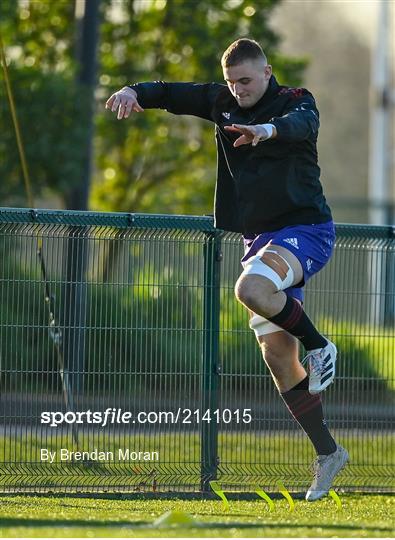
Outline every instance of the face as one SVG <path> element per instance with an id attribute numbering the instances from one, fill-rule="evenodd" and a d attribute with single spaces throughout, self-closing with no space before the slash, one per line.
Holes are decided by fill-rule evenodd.
<path id="1" fill-rule="evenodd" d="M 249 60 L 237 65 L 223 68 L 224 79 L 227 83 L 229 89 L 241 108 L 249 108 L 255 105 L 264 94 L 268 88 L 269 80 L 272 74 L 272 67 L 269 65 L 265 65 L 263 61 L 259 60 Z"/>

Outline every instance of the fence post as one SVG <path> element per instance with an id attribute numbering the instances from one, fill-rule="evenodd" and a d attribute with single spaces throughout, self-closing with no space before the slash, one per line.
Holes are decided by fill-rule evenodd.
<path id="1" fill-rule="evenodd" d="M 385 279 L 384 302 L 384 324 L 389 327 L 393 327 L 395 320 L 395 255 L 394 251 L 395 230 L 395 226 L 390 226 L 388 229 L 388 237 L 392 241 L 385 251 Z"/>
<path id="2" fill-rule="evenodd" d="M 203 313 L 203 343 L 202 378 L 201 417 L 208 411 L 210 421 L 201 421 L 201 491 L 207 493 L 210 489 L 209 482 L 216 478 L 218 459 L 217 451 L 218 447 L 218 425 L 216 417 L 213 413 L 219 406 L 219 376 L 220 372 L 219 357 L 219 327 L 220 305 L 220 262 L 222 257 L 219 232 L 207 232 L 204 247 L 204 290 Z"/>

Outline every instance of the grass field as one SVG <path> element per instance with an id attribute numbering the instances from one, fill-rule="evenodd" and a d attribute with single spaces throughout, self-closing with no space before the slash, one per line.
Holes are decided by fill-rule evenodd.
<path id="1" fill-rule="evenodd" d="M 222 501 L 180 500 L 119 500 L 67 497 L 4 496 L 0 498 L 0 537 L 203 537 L 357 537 L 394 537 L 395 497 L 390 495 L 367 495 L 351 494 L 341 495 L 342 509 L 338 509 L 333 500 L 329 498 L 313 503 L 297 500 L 292 513 L 285 499 L 276 500 L 274 510 L 270 513 L 266 503 L 260 499 L 248 501 L 230 501 L 230 510 L 225 510 Z M 155 526 L 154 521 L 167 511 L 181 511 L 190 514 L 195 520 L 195 526 Z"/>

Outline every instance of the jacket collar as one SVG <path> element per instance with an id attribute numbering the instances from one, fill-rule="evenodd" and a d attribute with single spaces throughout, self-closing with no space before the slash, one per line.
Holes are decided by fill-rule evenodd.
<path id="1" fill-rule="evenodd" d="M 258 108 L 270 101 L 274 95 L 278 92 L 279 86 L 279 85 L 274 75 L 272 75 L 269 80 L 269 84 L 267 89 L 263 96 L 259 99 L 257 103 L 250 108 L 249 110 L 253 111 Z"/>

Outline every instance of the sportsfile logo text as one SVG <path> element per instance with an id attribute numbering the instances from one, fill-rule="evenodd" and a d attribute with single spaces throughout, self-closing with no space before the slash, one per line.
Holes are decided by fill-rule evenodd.
<path id="1" fill-rule="evenodd" d="M 149 411 L 151 412 L 141 411 L 135 414 L 130 411 L 123 411 L 119 408 L 108 408 L 104 411 L 68 411 L 64 413 L 59 411 L 54 412 L 50 411 L 45 411 L 41 413 L 41 424 L 47 424 L 51 427 L 57 427 L 63 424 L 96 424 L 101 427 L 116 424 L 190 424 L 194 423 L 199 424 L 204 422 L 209 423 L 238 423 L 249 424 L 252 420 L 251 409 L 216 409 L 212 411 L 208 409 L 204 411 L 179 408 L 175 411 Z"/>

